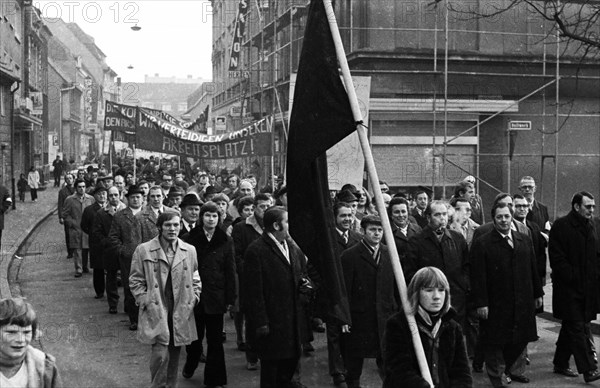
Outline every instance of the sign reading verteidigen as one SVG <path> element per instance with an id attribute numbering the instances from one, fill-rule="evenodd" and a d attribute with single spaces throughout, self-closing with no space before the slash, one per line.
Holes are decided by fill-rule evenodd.
<path id="1" fill-rule="evenodd" d="M 531 130 L 532 128 L 532 122 L 530 121 L 509 121 L 508 124 L 508 129 L 509 131 L 522 130 Z"/>

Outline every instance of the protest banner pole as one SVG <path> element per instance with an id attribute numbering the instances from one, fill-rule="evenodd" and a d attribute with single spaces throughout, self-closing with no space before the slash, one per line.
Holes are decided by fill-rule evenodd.
<path id="1" fill-rule="evenodd" d="M 113 135 L 114 133 L 111 129 L 111 132 L 109 142 L 109 161 L 111 174 L 113 173 L 112 168 L 113 166 L 112 151 L 114 148 L 114 144 Z"/>
<path id="2" fill-rule="evenodd" d="M 384 203 L 372 152 L 369 144 L 365 126 L 362 122 L 362 117 L 342 42 L 338 28 L 331 0 L 323 0 L 336 51 L 337 56 L 341 69 L 346 91 L 348 95 L 354 119 L 357 124 L 357 131 L 365 159 L 370 182 L 372 186 L 377 210 L 381 217 L 385 240 L 389 250 L 394 273 L 400 296 L 403 309 L 409 325 L 411 336 L 422 377 L 433 387 L 432 379 L 425 355 L 414 315 L 409 310 L 409 303 L 407 295 L 407 288 L 404 276 L 390 223 Z"/>

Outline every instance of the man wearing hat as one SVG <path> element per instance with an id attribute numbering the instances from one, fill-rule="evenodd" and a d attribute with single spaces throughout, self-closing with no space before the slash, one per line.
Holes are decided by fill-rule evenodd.
<path id="1" fill-rule="evenodd" d="M 144 192 L 136 185 L 131 185 L 127 193 L 128 207 L 115 213 L 110 229 L 109 236 L 110 245 L 112 248 L 112 255 L 118 257 L 120 265 L 124 291 L 124 307 L 129 316 L 130 323 L 129 330 L 137 330 L 138 312 L 138 308 L 135 303 L 135 300 L 130 290 L 128 281 L 129 277 L 132 258 L 134 252 L 136 248 L 141 242 L 141 230 L 140 221 L 135 217 L 141 211 Z"/>
<path id="2" fill-rule="evenodd" d="M 90 265 L 93 270 L 93 285 L 96 294 L 94 298 L 99 299 L 103 297 L 105 289 L 104 268 L 102 262 L 101 248 L 99 245 L 99 241 L 93 239 L 89 239 L 89 253 Z M 81 221 L 81 228 L 89 237 L 91 235 L 93 224 L 98 210 L 103 209 L 107 202 L 107 189 L 101 185 L 99 185 L 94 190 L 93 195 L 95 202 L 84 209 Z"/>
<path id="3" fill-rule="evenodd" d="M 89 272 L 87 260 L 88 252 L 88 235 L 81 228 L 81 221 L 84 209 L 94 202 L 94 198 L 90 195 L 86 193 L 86 182 L 82 179 L 77 179 L 74 184 L 76 189 L 75 193 L 67 198 L 63 206 L 63 211 L 64 223 L 69 227 L 69 248 L 73 248 L 73 257 L 75 269 L 75 277 L 81 277 L 83 272 Z"/>
<path id="4" fill-rule="evenodd" d="M 184 197 L 180 205 L 181 213 L 182 217 L 181 226 L 179 237 L 181 238 L 188 233 L 197 226 L 197 223 L 199 218 L 200 208 L 203 204 L 195 193 L 187 193 Z"/>
<path id="5" fill-rule="evenodd" d="M 185 193 L 182 187 L 174 185 L 170 188 L 168 192 L 167 197 L 163 202 L 164 205 L 172 208 L 179 211 L 182 200 Z"/>
<path id="6" fill-rule="evenodd" d="M 219 192 L 216 188 L 215 186 L 210 185 L 209 187 L 208 185 L 204 191 L 203 199 L 205 203 L 210 201 L 214 201 L 213 199 Z"/>
<path id="7" fill-rule="evenodd" d="M 101 186 L 107 189 L 113 186 L 114 184 L 114 180 L 113 176 L 109 174 L 102 173 L 98 176 L 97 183 L 97 187 Z"/>
<path id="8" fill-rule="evenodd" d="M 344 363 L 347 370 L 346 379 L 347 387 L 354 388 L 359 387 L 363 364 L 365 358 L 376 358 L 378 366 L 382 374 L 382 347 L 383 331 L 388 318 L 399 310 L 394 294 L 396 287 L 388 248 L 380 242 L 384 236 L 380 216 L 372 215 L 365 215 L 361 221 L 363 232 L 362 240 L 344 251 L 341 256 L 341 260 L 351 314 L 352 326 L 346 325 L 342 326 L 344 346 Z"/>

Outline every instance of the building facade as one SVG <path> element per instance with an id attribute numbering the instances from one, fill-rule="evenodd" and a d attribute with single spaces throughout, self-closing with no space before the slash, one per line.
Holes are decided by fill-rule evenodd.
<path id="1" fill-rule="evenodd" d="M 556 34 L 551 24 L 526 4 L 517 4 L 505 12 L 489 18 L 476 16 L 490 10 L 493 4 L 487 1 L 445 3 L 420 0 L 413 2 L 348 0 L 336 2 L 336 15 L 352 75 L 371 77 L 369 105 L 369 136 L 379 176 L 395 189 L 409 193 L 423 187 L 439 198 L 449 198 L 453 193 L 455 184 L 469 174 L 478 177 L 478 188 L 486 204 L 500 191 L 516 192 L 520 176 L 533 176 L 538 183 L 538 198 L 549 205 L 551 215 L 558 216 L 568 211 L 572 192 L 582 189 L 600 193 L 600 92 L 599 57 L 593 52 L 582 58 L 583 49 Z M 213 116 L 235 117 L 231 113 L 240 112 L 241 121 L 271 115 L 276 118 L 274 172 L 284 170 L 287 119 L 289 115 L 290 81 L 297 70 L 309 1 L 261 1 L 249 4 L 237 71 L 229 72 L 238 6 L 235 2 L 214 0 L 213 5 L 213 74 L 219 88 L 213 99 Z M 238 129 L 241 124 L 231 120 L 227 130 Z M 577 8 L 565 10 L 576 16 Z"/>

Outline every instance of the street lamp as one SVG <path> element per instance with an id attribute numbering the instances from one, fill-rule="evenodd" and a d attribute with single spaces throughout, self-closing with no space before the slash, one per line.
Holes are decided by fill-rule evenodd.
<path id="1" fill-rule="evenodd" d="M 136 32 L 141 30 L 141 27 L 137 25 L 137 22 L 134 26 L 130 27 L 133 31 L 137 31 Z"/>
<path id="2" fill-rule="evenodd" d="M 130 70 L 134 68 L 133 65 L 130 65 L 126 68 L 129 69 L 130 69 Z"/>

